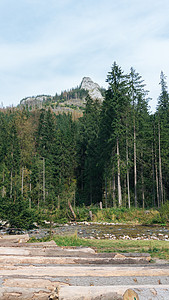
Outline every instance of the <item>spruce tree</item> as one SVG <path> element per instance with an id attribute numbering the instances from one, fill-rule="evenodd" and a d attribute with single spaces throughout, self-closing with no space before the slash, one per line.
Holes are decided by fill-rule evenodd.
<path id="1" fill-rule="evenodd" d="M 128 83 L 128 76 L 124 74 L 121 68 L 114 62 L 112 68 L 107 77 L 108 87 L 106 94 L 105 100 L 103 104 L 101 115 L 100 136 L 101 147 L 102 149 L 101 161 L 104 162 L 104 170 L 105 178 L 107 178 L 107 173 L 112 174 L 112 169 L 114 174 L 116 169 L 117 180 L 118 200 L 118 205 L 122 207 L 122 194 L 121 179 L 122 159 L 120 147 L 123 142 L 123 136 L 125 135 L 126 129 L 125 117 L 127 109 L 129 105 L 129 99 L 127 94 L 128 88 L 127 81 Z M 107 180 L 105 182 L 107 185 Z"/>

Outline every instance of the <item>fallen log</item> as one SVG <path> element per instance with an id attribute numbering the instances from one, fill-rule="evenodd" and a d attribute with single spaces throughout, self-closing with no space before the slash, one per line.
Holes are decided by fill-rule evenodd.
<path id="1" fill-rule="evenodd" d="M 144 287 L 142 288 L 126 289 L 128 290 L 124 293 L 123 300 L 159 300 L 169 300 L 169 290 L 168 286 L 165 288 L 157 288 L 151 287 L 153 288 L 148 288 Z"/>
<path id="2" fill-rule="evenodd" d="M 36 300 L 34 299 L 41 300 L 46 300 L 50 299 L 51 291 L 47 289 L 41 288 L 33 288 L 7 287 L 3 287 L 5 288 L 0 288 L 0 299 L 3 300 L 16 300 L 20 299 L 25 300 L 32 300 L 30 299 Z"/>
<path id="3" fill-rule="evenodd" d="M 96 265 L 100 264 L 101 265 L 115 265 L 119 263 L 122 264 L 129 264 L 127 263 L 137 264 L 146 263 L 144 260 L 140 259 L 134 260 L 136 259 L 126 259 L 120 260 L 120 262 L 115 258 L 101 258 L 97 257 L 93 258 L 89 257 L 85 257 L 65 256 L 51 256 L 53 257 L 45 256 L 38 256 L 22 255 L 18 255 L 14 254 L 16 255 L 0 255 L 0 264 L 14 264 L 12 265 L 19 264 L 45 264 L 47 265 L 52 264 L 63 265 L 67 264 L 72 265 L 72 264 L 81 265 L 91 265 L 95 264 Z"/>
<path id="4" fill-rule="evenodd" d="M 145 277 L 149 276 L 169 276 L 169 268 L 155 268 L 149 267 L 151 268 L 135 267 L 127 267 L 107 266 L 102 265 L 98 266 L 94 265 L 95 266 L 89 265 L 91 266 L 83 265 L 51 265 L 47 267 L 44 265 L 39 265 L 35 266 L 31 265 L 16 266 L 12 265 L 5 266 L 3 265 L 0 271 L 0 276 L 31 276 L 33 273 L 33 276 L 39 276 L 39 274 L 44 277 L 56 277 L 56 274 L 59 274 L 59 276 L 65 276 L 69 277 L 75 276 L 80 277 L 84 276 L 97 277 L 108 277 L 112 276 L 116 277 L 136 276 L 141 276 Z"/>
<path id="5" fill-rule="evenodd" d="M 86 286 L 88 287 L 82 286 L 60 286 L 58 289 L 57 295 L 59 300 L 111 300 L 123 300 L 123 296 L 125 289 L 125 288 L 118 286 L 120 287 L 100 286 Z"/>
<path id="6" fill-rule="evenodd" d="M 1 243 L 5 241 L 9 241 L 9 242 L 11 241 L 15 243 L 23 243 L 28 241 L 29 239 L 29 234 L 22 234 L 20 235 L 0 235 L 0 239 Z"/>
<path id="7" fill-rule="evenodd" d="M 74 211 L 70 202 L 68 200 L 68 205 L 71 211 L 75 221 L 76 221 L 76 215 Z"/>

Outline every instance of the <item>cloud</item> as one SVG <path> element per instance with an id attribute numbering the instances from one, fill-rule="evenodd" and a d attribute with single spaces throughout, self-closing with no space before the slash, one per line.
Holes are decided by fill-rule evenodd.
<path id="1" fill-rule="evenodd" d="M 116 61 L 127 73 L 132 65 L 143 77 L 154 100 L 154 108 L 159 91 L 159 75 L 162 68 L 167 76 L 169 47 L 168 36 L 168 16 L 169 2 L 165 0 L 157 1 L 119 0 L 121 1 L 103 0 L 84 1 L 70 0 L 1 0 L 0 5 L 0 71 L 1 89 L 0 98 L 4 98 L 4 104 L 12 103 L 18 104 L 21 97 L 43 93 L 54 94 L 64 89 L 70 88 L 79 84 L 83 76 L 90 76 L 101 85 L 105 86 L 105 80 L 113 62 Z"/>

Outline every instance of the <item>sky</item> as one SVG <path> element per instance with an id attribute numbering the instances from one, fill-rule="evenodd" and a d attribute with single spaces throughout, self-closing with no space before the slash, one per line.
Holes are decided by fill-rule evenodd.
<path id="1" fill-rule="evenodd" d="M 145 83 L 151 99 L 149 103 L 151 111 L 155 111 L 160 90 L 160 72 L 163 71 L 169 82 L 169 0 L 67 0 L 0 0 L 0 106 L 17 106 L 22 98 L 44 94 L 54 95 L 70 88 L 79 86 L 83 77 L 87 76 L 102 87 L 107 87 L 106 80 L 108 74 L 114 61 L 120 66 L 125 73 L 129 73 L 132 66 L 141 76 Z"/>

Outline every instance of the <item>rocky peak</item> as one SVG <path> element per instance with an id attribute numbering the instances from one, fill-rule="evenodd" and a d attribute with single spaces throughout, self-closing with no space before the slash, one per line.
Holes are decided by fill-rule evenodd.
<path id="1" fill-rule="evenodd" d="M 90 77 L 84 77 L 82 80 L 80 87 L 82 89 L 84 89 L 88 91 L 91 98 L 94 100 L 99 99 L 97 100 L 103 101 L 103 97 L 100 91 L 100 86 L 96 83 L 93 82 Z"/>

